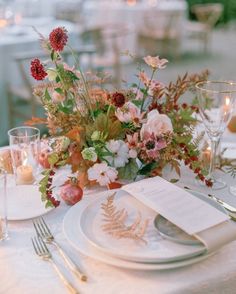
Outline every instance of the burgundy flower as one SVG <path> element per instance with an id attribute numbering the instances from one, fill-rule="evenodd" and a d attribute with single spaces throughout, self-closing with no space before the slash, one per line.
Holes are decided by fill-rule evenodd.
<path id="1" fill-rule="evenodd" d="M 62 51 L 67 42 L 68 38 L 67 31 L 64 27 L 59 27 L 55 29 L 50 33 L 49 38 L 50 44 L 53 50 L 54 49 L 56 51 Z"/>
<path id="2" fill-rule="evenodd" d="M 42 63 L 41 64 L 40 60 L 36 58 L 37 59 L 32 60 L 31 63 L 31 75 L 37 80 L 43 80 L 47 75 L 47 74 Z"/>
<path id="3" fill-rule="evenodd" d="M 117 107 L 121 107 L 125 104 L 126 100 L 124 94 L 122 93 L 116 92 L 112 94 L 112 103 Z"/>

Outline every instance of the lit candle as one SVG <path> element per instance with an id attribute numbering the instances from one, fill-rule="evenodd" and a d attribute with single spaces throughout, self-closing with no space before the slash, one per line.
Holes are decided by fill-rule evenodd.
<path id="1" fill-rule="evenodd" d="M 225 102 L 223 107 L 224 115 L 227 115 L 230 109 L 230 99 L 227 95 L 225 98 Z"/>
<path id="2" fill-rule="evenodd" d="M 135 6 L 137 3 L 137 1 L 135 0 L 127 0 L 128 7 L 129 6 Z"/>
<path id="3" fill-rule="evenodd" d="M 7 20 L 3 19 L 0 19 L 0 28 L 3 28 L 7 26 Z"/>
<path id="4" fill-rule="evenodd" d="M 211 148 L 209 145 L 202 153 L 201 160 L 202 158 L 202 162 L 205 168 L 208 168 L 210 164 L 211 158 Z"/>
<path id="5" fill-rule="evenodd" d="M 16 171 L 16 183 L 19 184 L 32 184 L 34 182 L 33 169 L 31 166 L 27 165 L 22 165 L 18 167 Z"/>

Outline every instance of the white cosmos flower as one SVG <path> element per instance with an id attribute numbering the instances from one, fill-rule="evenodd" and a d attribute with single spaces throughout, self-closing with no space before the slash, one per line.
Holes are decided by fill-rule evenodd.
<path id="1" fill-rule="evenodd" d="M 106 147 L 109 151 L 113 153 L 113 156 L 108 156 L 104 158 L 110 163 L 110 164 L 116 168 L 123 167 L 124 167 L 127 162 L 128 164 L 129 154 L 129 149 L 127 145 L 124 141 L 120 140 L 110 140 L 106 145 Z"/>
<path id="2" fill-rule="evenodd" d="M 88 169 L 88 179 L 91 181 L 95 180 L 96 181 L 102 186 L 105 186 L 115 181 L 118 175 L 118 171 L 114 168 L 107 165 L 107 163 L 103 162 L 101 163 L 97 163 Z"/>

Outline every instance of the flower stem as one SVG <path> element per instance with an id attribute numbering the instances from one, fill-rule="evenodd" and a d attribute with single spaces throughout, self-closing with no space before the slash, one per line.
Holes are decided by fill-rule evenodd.
<path id="1" fill-rule="evenodd" d="M 145 89 L 145 92 L 143 96 L 141 107 L 141 113 L 143 110 L 144 102 L 148 94 L 148 91 L 154 76 L 155 72 L 156 72 L 156 68 L 154 68 L 152 72 L 151 79 L 150 79 L 148 84 L 147 85 Z"/>

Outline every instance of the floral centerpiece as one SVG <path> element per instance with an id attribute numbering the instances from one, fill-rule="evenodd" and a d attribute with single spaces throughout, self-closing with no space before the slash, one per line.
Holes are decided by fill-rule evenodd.
<path id="1" fill-rule="evenodd" d="M 31 63 L 31 74 L 36 80 L 45 81 L 34 88 L 34 95 L 40 98 L 46 112 L 46 119 L 32 118 L 31 124 L 46 123 L 51 137 L 50 144 L 51 148 L 46 157 L 44 176 L 40 183 L 40 189 L 43 201 L 46 201 L 46 205 L 59 205 L 59 201 L 52 195 L 52 179 L 56 168 L 66 165 L 71 165 L 72 173 L 77 173 L 76 178 L 68 180 L 81 187 L 96 184 L 110 188 L 120 187 L 120 180 L 135 180 L 138 175 L 150 176 L 161 175 L 165 166 L 170 165 L 180 176 L 180 166 L 181 160 L 193 171 L 199 179 L 208 185 L 212 183 L 204 177 L 208 174 L 202 168 L 199 158 L 198 139 L 193 140 L 193 131 L 197 120 L 194 114 L 199 111 L 195 104 L 180 103 L 180 98 L 184 93 L 193 92 L 195 83 L 207 78 L 208 72 L 192 75 L 185 75 L 167 86 L 155 79 L 155 74 L 166 67 L 168 60 L 149 56 L 145 57 L 144 62 L 150 67 L 150 77 L 140 66 L 137 76 L 137 82 L 125 88 L 117 90 L 107 90 L 102 83 L 101 79 L 90 74 L 85 74 L 81 71 L 77 57 L 75 55 L 75 64 L 72 68 L 62 61 L 63 51 L 67 44 L 68 38 L 66 28 L 59 27 L 53 30 L 47 39 L 40 35 L 43 48 L 49 53 L 50 59 L 44 62 L 36 58 Z"/>

